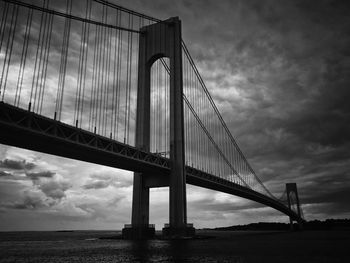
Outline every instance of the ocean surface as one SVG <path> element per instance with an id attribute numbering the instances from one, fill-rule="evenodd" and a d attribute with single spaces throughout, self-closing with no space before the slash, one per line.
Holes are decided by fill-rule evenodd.
<path id="1" fill-rule="evenodd" d="M 126 262 L 232 262 L 236 263 L 251 262 L 306 262 L 310 263 L 337 262 L 350 262 L 350 231 L 314 231 L 292 232 L 246 231 L 228 231 L 224 232 L 201 230 L 197 233 L 204 238 L 188 240 L 165 240 L 157 239 L 153 240 L 135 241 L 116 239 L 121 233 L 117 231 L 84 231 L 62 232 L 0 232 L 0 262 Z"/>

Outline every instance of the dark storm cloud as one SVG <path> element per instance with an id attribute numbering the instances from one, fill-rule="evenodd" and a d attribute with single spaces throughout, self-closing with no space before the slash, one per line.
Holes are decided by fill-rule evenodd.
<path id="1" fill-rule="evenodd" d="M 38 187 L 46 196 L 56 200 L 60 200 L 64 197 L 66 196 L 64 192 L 70 188 L 70 184 L 66 181 L 62 181 L 56 180 L 54 181 L 52 180 L 47 182 L 41 183 L 38 186 Z"/>
<path id="2" fill-rule="evenodd" d="M 308 175 L 302 182 L 308 186 L 301 185 L 300 191 L 303 191 L 303 198 L 304 202 L 309 204 L 326 203 L 337 203 L 338 205 L 342 205 L 346 208 L 349 198 L 349 193 L 350 183 L 348 179 L 350 174 L 347 164 L 338 162 L 336 166 L 331 164 L 323 164 L 318 168 L 309 173 L 304 173 Z"/>
<path id="3" fill-rule="evenodd" d="M 11 176 L 12 176 L 12 174 L 4 171 L 0 171 L 0 177 Z"/>
<path id="4" fill-rule="evenodd" d="M 107 188 L 110 184 L 110 182 L 109 181 L 101 180 L 99 181 L 92 181 L 87 183 L 82 187 L 85 189 L 100 189 Z"/>
<path id="5" fill-rule="evenodd" d="M 65 180 L 58 178 L 44 178 L 44 180 L 36 179 L 32 182 L 34 187 L 30 187 L 29 188 L 27 184 L 23 184 L 17 181 L 12 181 L 2 182 L 0 185 L 0 194 L 1 198 L 0 205 L 1 208 L 8 212 L 8 209 L 33 210 L 37 210 L 46 209 L 59 204 L 65 196 L 65 191 L 70 188 L 70 184 Z"/>
<path id="6" fill-rule="evenodd" d="M 22 169 L 30 170 L 36 167 L 34 163 L 26 162 L 25 160 L 21 161 L 9 159 L 5 159 L 0 161 L 0 168 L 5 168 L 17 170 L 24 170 Z"/>
<path id="7" fill-rule="evenodd" d="M 21 202 L 17 202 L 13 203 L 10 207 L 17 209 L 28 209 L 32 210 L 34 209 L 38 209 L 50 206 L 50 205 L 48 202 L 48 200 L 43 199 L 41 195 L 35 192 L 26 192 L 24 195 L 23 199 Z"/>
<path id="8" fill-rule="evenodd" d="M 27 173 L 26 172 L 26 176 L 33 180 L 36 180 L 42 178 L 51 178 L 56 174 L 50 171 L 41 171 L 43 172 Z"/>
<path id="9" fill-rule="evenodd" d="M 54 172 L 48 171 L 41 171 L 43 172 L 27 173 L 26 172 L 26 176 L 32 180 L 34 186 L 35 186 L 40 190 L 48 197 L 53 199 L 54 200 L 59 201 L 66 196 L 65 191 L 69 189 L 71 186 L 67 180 L 57 176 Z"/>
<path id="10" fill-rule="evenodd" d="M 28 187 L 28 185 L 16 180 L 8 180 L 6 181 L 2 181 L 0 185 L 0 208 L 6 213 L 11 213 L 10 209 L 16 209 L 25 210 L 23 209 L 33 210 L 45 208 L 52 206 L 55 202 L 55 200 L 48 198 L 39 190 L 32 187 Z M 20 221 L 20 217 L 18 220 Z"/>

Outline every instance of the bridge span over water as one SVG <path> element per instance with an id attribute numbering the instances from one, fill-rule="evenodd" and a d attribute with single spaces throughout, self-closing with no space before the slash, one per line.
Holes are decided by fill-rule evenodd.
<path id="1" fill-rule="evenodd" d="M 88 0 L 79 2 L 68 0 L 57 3 L 47 1 L 1 0 L 0 29 L 0 69 L 0 143 L 127 170 L 134 171 L 132 214 L 131 224 L 126 226 L 122 233 L 127 237 L 144 237 L 154 234 L 154 226 L 149 224 L 149 188 L 169 185 L 169 222 L 163 230 L 164 235 L 175 236 L 194 235 L 194 227 L 187 223 L 186 194 L 186 183 L 246 198 L 274 208 L 289 216 L 291 222 L 303 222 L 296 184 L 288 183 L 283 195 L 278 199 L 265 187 L 248 162 L 231 134 L 213 100 L 181 36 L 181 20 L 176 17 L 164 21 L 133 11 L 103 0 Z"/>

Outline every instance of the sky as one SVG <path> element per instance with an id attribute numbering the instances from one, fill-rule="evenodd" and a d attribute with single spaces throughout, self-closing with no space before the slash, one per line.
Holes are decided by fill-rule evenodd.
<path id="1" fill-rule="evenodd" d="M 177 15 L 182 21 L 183 38 L 217 106 L 235 139 L 251 165 L 268 189 L 277 196 L 284 191 L 285 183 L 294 181 L 297 185 L 304 215 L 307 220 L 333 218 L 350 218 L 350 182 L 350 51 L 350 6 L 348 1 L 319 0 L 263 1 L 196 0 L 188 1 L 154 0 L 150 1 L 126 0 L 112 2 L 163 20 Z M 116 229 L 120 229 L 131 220 L 132 176 L 130 172 L 26 150 L 0 144 L 0 230 Z M 225 226 L 255 222 L 270 221 L 288 222 L 288 218 L 279 212 L 249 200 L 193 186 L 187 185 L 188 219 L 196 228 Z M 168 188 L 151 189 L 150 223 L 155 223 L 158 230 L 168 221 Z"/>

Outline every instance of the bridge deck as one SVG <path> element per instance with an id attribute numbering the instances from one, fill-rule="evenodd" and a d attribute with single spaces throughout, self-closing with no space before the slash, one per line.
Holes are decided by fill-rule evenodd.
<path id="1" fill-rule="evenodd" d="M 141 172 L 148 172 L 158 176 L 168 176 L 170 169 L 170 160 L 159 155 L 140 150 L 134 147 L 66 124 L 2 102 L 0 104 L 0 143 L 4 144 L 75 159 L 132 171 Z M 282 212 L 289 216 L 295 220 L 299 219 L 298 215 L 283 204 L 276 200 L 248 188 L 188 166 L 186 166 L 186 182 L 193 185 L 223 192 L 252 200 L 264 204 Z"/>

